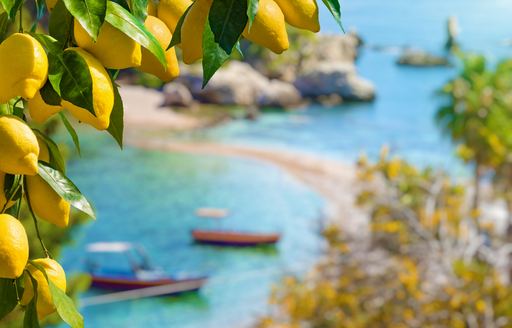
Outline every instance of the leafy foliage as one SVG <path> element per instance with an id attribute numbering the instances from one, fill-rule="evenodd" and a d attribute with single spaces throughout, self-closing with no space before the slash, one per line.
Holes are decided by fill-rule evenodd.
<path id="1" fill-rule="evenodd" d="M 245 27 L 248 20 L 246 12 L 247 12 L 247 2 L 234 0 L 215 0 L 210 8 L 209 17 L 209 26 L 214 35 L 214 42 L 218 44 L 228 55 L 232 52 L 233 48 L 237 42 Z M 206 48 L 205 53 L 210 53 Z"/>
<path id="2" fill-rule="evenodd" d="M 501 61 L 493 70 L 489 69 L 484 57 L 476 55 L 463 55 L 462 69 L 458 76 L 446 84 L 442 91 L 446 98 L 446 102 L 437 112 L 437 120 L 444 132 L 448 134 L 454 142 L 458 144 L 457 155 L 466 162 L 471 163 L 475 166 L 475 193 L 473 208 L 478 208 L 480 184 L 481 176 L 486 173 L 491 174 L 494 178 L 496 190 L 501 192 L 507 202 L 512 224 L 512 196 L 509 191 L 511 186 L 509 176 L 512 160 L 509 155 L 512 149 L 512 60 Z"/>
<path id="3" fill-rule="evenodd" d="M 0 279 L 0 320 L 3 318 L 15 308 L 17 304 L 16 291 L 16 287 L 13 279 Z"/>
<path id="4" fill-rule="evenodd" d="M 389 159 L 385 153 L 377 163 L 371 164 L 364 158 L 360 159 L 358 172 L 361 189 L 357 202 L 369 212 L 371 234 L 370 243 L 347 236 L 338 225 L 331 225 L 324 232 L 328 247 L 325 258 L 307 278 L 286 277 L 275 290 L 271 302 L 273 306 L 271 314 L 261 319 L 259 327 L 461 327 L 510 326 L 512 322 L 512 310 L 509 305 L 512 300 L 512 289 L 506 282 L 507 244 L 495 236 L 491 227 L 480 221 L 476 222 L 465 205 L 464 187 L 453 183 L 444 173 L 429 169 L 419 170 L 399 158 Z M 491 238 L 491 242 L 482 242 Z"/>
<path id="5" fill-rule="evenodd" d="M 80 24 L 89 34 L 95 41 L 99 33 L 101 27 L 106 17 L 107 5 L 107 1 L 103 0 L 60 0 L 63 1 L 66 7 L 73 17 L 77 19 Z"/>
<path id="6" fill-rule="evenodd" d="M 154 36 L 148 32 L 141 21 L 140 21 L 128 11 L 120 5 L 111 1 L 107 1 L 107 8 L 106 21 L 123 32 L 124 33 L 142 46 L 149 50 L 163 65 L 166 63 L 165 55 L 162 48 Z"/>
<path id="7" fill-rule="evenodd" d="M 39 162 L 39 176 L 44 179 L 55 192 L 74 207 L 88 215 L 92 218 L 96 218 L 91 206 L 87 200 L 69 178 L 68 178 L 61 172 L 55 169 L 43 162 Z"/>

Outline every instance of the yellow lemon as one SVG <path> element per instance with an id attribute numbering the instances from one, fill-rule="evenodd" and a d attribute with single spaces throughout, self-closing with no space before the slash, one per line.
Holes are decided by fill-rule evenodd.
<path id="1" fill-rule="evenodd" d="M 67 226 L 69 222 L 70 204 L 61 197 L 39 176 L 28 176 L 27 179 L 27 190 L 33 210 L 37 217 L 55 225 L 63 228 Z"/>
<path id="2" fill-rule="evenodd" d="M 0 278 L 6 278 L 13 279 L 19 277 L 23 272 L 28 260 L 29 252 L 28 238 L 25 230 L 22 224 L 15 218 L 7 214 L 0 214 Z"/>
<path id="3" fill-rule="evenodd" d="M 248 25 L 242 35 L 249 40 L 274 52 L 279 54 L 288 49 L 289 44 L 285 21 L 283 13 L 274 0 L 260 0 L 257 14 L 249 32 Z"/>
<path id="4" fill-rule="evenodd" d="M 14 174 L 35 175 L 38 171 L 37 160 L 39 153 L 39 148 L 35 134 L 26 123 L 17 117 L 13 116 L 0 116 L 0 171 L 7 173 Z"/>
<path id="5" fill-rule="evenodd" d="M 10 36 L 0 44 L 0 103 L 4 103 L 17 96 L 29 99 L 33 98 L 38 90 L 43 86 L 46 81 L 48 73 L 48 58 L 43 48 L 39 42 L 28 34 L 16 33 Z"/>
<path id="6" fill-rule="evenodd" d="M 84 49 L 96 57 L 105 67 L 113 69 L 122 69 L 141 66 L 141 46 L 132 39 L 109 23 L 105 22 L 100 29 L 96 42 L 94 42 L 87 32 L 76 19 L 74 22 L 74 35 L 76 43 L 79 47 Z"/>
<path id="7" fill-rule="evenodd" d="M 191 64 L 202 58 L 202 40 L 205 23 L 213 0 L 196 0 L 187 14 L 183 22 L 181 33 L 181 45 L 184 63 Z"/>
<path id="8" fill-rule="evenodd" d="M 49 285 L 42 272 L 30 263 L 27 267 L 32 276 L 37 282 L 37 302 L 36 306 L 39 319 L 41 320 L 56 310 L 50 290 Z M 65 292 L 66 290 L 66 277 L 65 272 L 57 261 L 47 258 L 32 260 L 37 266 L 43 268 L 49 280 L 58 288 Z M 28 274 L 25 279 L 25 289 L 21 300 L 21 304 L 26 305 L 32 300 L 34 293 L 32 282 Z"/>
<path id="9" fill-rule="evenodd" d="M 320 28 L 318 16 L 318 7 L 315 0 L 275 0 L 281 9 L 284 15 L 286 22 L 295 27 L 308 30 L 312 32 L 318 32 Z"/>
<path id="10" fill-rule="evenodd" d="M 59 0 L 46 0 L 46 5 L 48 9 L 48 11 L 52 11 L 53 9 L 56 5 L 58 1 Z"/>
<path id="11" fill-rule="evenodd" d="M 192 4 L 192 0 L 161 0 L 157 7 L 156 13 L 158 18 L 164 22 L 172 33 L 174 33 L 177 24 L 180 18 L 185 12 L 188 7 Z M 154 14 L 148 12 L 148 14 L 155 16 Z"/>
<path id="12" fill-rule="evenodd" d="M 57 194 L 44 179 L 37 175 L 37 176 L 26 176 L 27 186 L 27 190 L 32 208 L 37 217 L 60 227 L 65 227 L 69 224 L 70 204 Z M 38 138 L 40 153 L 39 159 L 46 162 L 49 162 L 49 151 L 47 146 L 44 141 Z"/>
<path id="13" fill-rule="evenodd" d="M 170 42 L 172 35 L 170 31 L 164 23 L 159 19 L 153 16 L 147 16 L 145 23 L 145 26 L 149 32 L 153 34 L 165 51 L 165 56 L 167 64 L 165 68 L 162 65 L 153 54 L 146 49 L 142 49 L 142 63 L 139 69 L 144 72 L 149 73 L 154 75 L 163 81 L 167 82 L 175 78 L 179 75 L 179 66 L 174 48 L 172 48 L 166 51 L 165 50 Z"/>
<path id="14" fill-rule="evenodd" d="M 64 51 L 75 51 L 85 60 L 89 68 L 92 80 L 92 86 L 93 106 L 95 115 L 83 108 L 77 106 L 67 101 L 62 100 L 62 106 L 70 111 L 73 116 L 80 121 L 89 124 L 99 130 L 104 130 L 108 128 L 110 121 L 110 115 L 112 111 L 114 103 L 114 89 L 110 78 L 107 72 L 100 62 L 93 56 L 84 50 L 79 48 L 69 48 Z"/>
<path id="15" fill-rule="evenodd" d="M 14 201 L 9 201 L 7 204 L 7 200 L 5 192 L 5 179 L 6 175 L 4 172 L 0 172 L 0 211 L 5 205 L 5 209 L 12 207 L 15 203 Z"/>
<path id="16" fill-rule="evenodd" d="M 27 102 L 28 107 L 30 115 L 33 121 L 39 124 L 45 123 L 50 117 L 59 112 L 63 109 L 61 106 L 49 105 L 45 103 L 41 95 L 38 91 L 35 96 Z"/>

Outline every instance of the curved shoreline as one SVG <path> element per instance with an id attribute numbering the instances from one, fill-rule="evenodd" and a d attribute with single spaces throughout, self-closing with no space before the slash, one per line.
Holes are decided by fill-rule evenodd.
<path id="1" fill-rule="evenodd" d="M 138 148 L 150 150 L 185 153 L 199 155 L 241 157 L 265 162 L 278 167 L 295 177 L 324 198 L 326 202 L 325 215 L 329 223 L 335 222 L 343 227 L 344 231 L 355 236 L 361 236 L 366 229 L 366 220 L 362 210 L 355 206 L 356 171 L 354 166 L 343 162 L 324 158 L 311 154 L 278 150 L 258 148 L 250 146 L 208 142 L 181 142 L 162 140 L 150 138 L 126 138 L 126 144 Z"/>

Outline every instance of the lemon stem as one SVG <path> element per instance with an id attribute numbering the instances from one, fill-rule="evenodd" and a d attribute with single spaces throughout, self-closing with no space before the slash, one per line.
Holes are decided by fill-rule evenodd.
<path id="1" fill-rule="evenodd" d="M 32 208 L 30 200 L 29 193 L 26 191 L 28 190 L 24 181 L 24 189 L 28 207 L 30 213 L 33 219 L 36 232 L 36 234 L 40 242 L 42 248 L 46 256 L 46 257 L 50 258 L 49 252 L 48 251 L 41 237 L 39 229 L 37 220 Z"/>
<path id="2" fill-rule="evenodd" d="M 17 284 L 17 280 L 15 279 L 13 282 L 14 287 L 15 287 L 17 302 L 20 303 L 20 298 Z"/>
<path id="3" fill-rule="evenodd" d="M 21 208 L 21 203 L 22 199 L 20 198 L 17 203 L 16 219 L 17 217 L 18 219 L 19 220 Z"/>
<path id="4" fill-rule="evenodd" d="M 23 18 L 23 2 L 20 6 L 19 11 L 19 32 L 22 33 L 23 33 L 23 28 L 22 24 Z"/>

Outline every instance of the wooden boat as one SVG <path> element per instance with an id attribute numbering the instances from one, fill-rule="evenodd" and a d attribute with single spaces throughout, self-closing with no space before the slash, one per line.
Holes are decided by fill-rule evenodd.
<path id="1" fill-rule="evenodd" d="M 196 216 L 206 218 L 224 218 L 228 216 L 230 212 L 226 209 L 220 208 L 198 208 L 196 211 Z"/>
<path id="2" fill-rule="evenodd" d="M 179 279 L 165 278 L 150 280 L 141 280 L 135 277 L 127 277 L 103 275 L 91 275 L 92 279 L 91 287 L 109 290 L 114 290 L 121 291 L 138 289 L 161 286 L 175 286 L 176 288 L 169 292 L 165 293 L 165 295 L 170 295 L 199 290 L 207 281 L 206 277 L 191 278 Z"/>
<path id="3" fill-rule="evenodd" d="M 239 232 L 215 230 L 205 230 L 195 229 L 191 232 L 195 242 L 201 243 L 225 246 L 250 246 L 276 244 L 280 238 L 280 234 L 274 233 L 261 233 Z"/>
<path id="4" fill-rule="evenodd" d="M 87 251 L 89 255 L 87 261 L 88 270 L 91 276 L 92 283 L 92 287 L 102 289 L 118 291 L 125 291 L 141 289 L 148 289 L 160 287 L 161 293 L 157 290 L 155 295 L 172 295 L 186 292 L 199 290 L 207 281 L 207 276 L 172 276 L 167 274 L 162 270 L 151 265 L 149 259 L 144 251 L 140 246 L 124 242 L 100 242 L 87 245 Z M 120 268 L 120 266 L 112 267 L 113 259 L 111 255 L 117 255 L 126 263 L 128 259 L 129 265 Z M 107 258 L 108 262 L 104 265 L 100 265 L 92 259 L 92 254 L 96 254 L 96 258 L 102 256 Z"/>

